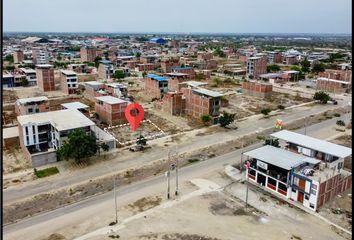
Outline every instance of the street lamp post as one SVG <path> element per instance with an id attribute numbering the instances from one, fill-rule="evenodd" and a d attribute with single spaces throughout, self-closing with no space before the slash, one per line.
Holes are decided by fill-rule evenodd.
<path id="1" fill-rule="evenodd" d="M 175 167 L 176 173 L 176 187 L 175 194 L 177 197 L 178 193 L 178 161 L 177 159 Z"/>
<path id="2" fill-rule="evenodd" d="M 117 203 L 116 188 L 116 178 L 114 175 L 114 192 L 115 206 L 115 222 L 118 223 L 117 208 Z"/>

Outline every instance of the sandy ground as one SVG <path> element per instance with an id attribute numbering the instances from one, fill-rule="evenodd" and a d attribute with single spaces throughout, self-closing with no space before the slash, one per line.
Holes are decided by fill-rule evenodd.
<path id="1" fill-rule="evenodd" d="M 117 231 L 113 231 L 101 236 L 87 238 L 91 240 L 112 239 L 119 236 L 119 239 L 136 240 L 168 240 L 197 240 L 204 239 L 202 240 L 269 239 L 344 239 L 328 227 L 329 226 L 313 216 L 293 208 L 290 208 L 286 205 L 280 205 L 275 199 L 265 196 L 258 200 L 259 210 L 249 206 L 246 210 L 243 200 L 238 199 L 223 192 L 214 191 L 202 195 L 193 197 L 170 207 L 155 209 L 151 212 L 144 212 L 151 206 L 158 205 L 159 201 L 148 201 L 146 210 L 138 211 L 130 205 L 126 206 L 122 211 L 130 211 L 132 215 L 142 213 L 128 223 L 126 223 Z M 67 237 L 64 239 L 71 239 L 76 229 L 74 226 L 72 230 L 65 230 L 55 233 Z M 157 197 L 149 199 L 160 199 Z"/>

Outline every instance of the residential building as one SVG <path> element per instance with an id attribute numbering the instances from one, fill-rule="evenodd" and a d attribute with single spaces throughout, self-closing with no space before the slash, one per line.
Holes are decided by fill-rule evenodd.
<path id="1" fill-rule="evenodd" d="M 105 84 L 101 82 L 93 81 L 88 81 L 90 82 L 85 82 L 85 90 L 83 94 L 85 98 L 93 102 L 96 102 L 95 97 L 104 96 L 109 94 L 105 91 L 104 92 L 105 87 Z"/>
<path id="2" fill-rule="evenodd" d="M 19 50 L 15 50 L 17 51 L 14 51 L 13 55 L 13 59 L 15 64 L 21 63 L 24 59 L 24 55 L 23 51 Z"/>
<path id="3" fill-rule="evenodd" d="M 135 70 L 136 68 L 136 71 L 142 72 L 146 72 L 153 71 L 154 69 L 154 64 L 150 63 L 145 63 L 147 64 L 137 64 Z"/>
<path id="4" fill-rule="evenodd" d="M 98 73 L 99 78 L 104 79 L 111 79 L 114 73 L 114 67 L 112 62 L 108 60 L 102 60 L 99 62 Z"/>
<path id="5" fill-rule="evenodd" d="M 48 98 L 44 96 L 39 96 L 41 97 L 35 97 L 27 98 L 17 99 L 15 105 L 15 113 L 18 115 L 16 116 L 45 112 L 49 111 L 49 105 Z"/>
<path id="6" fill-rule="evenodd" d="M 172 67 L 172 72 L 177 73 L 182 73 L 187 74 L 191 76 L 191 78 L 194 78 L 195 77 L 195 73 L 193 67 L 174 67 L 173 69 Z"/>
<path id="7" fill-rule="evenodd" d="M 10 88 L 15 87 L 15 80 L 13 75 L 9 73 L 5 72 L 4 74 L 3 72 L 2 79 L 2 87 L 5 88 Z"/>
<path id="8" fill-rule="evenodd" d="M 96 57 L 98 56 L 96 49 L 97 48 L 91 47 L 85 46 L 87 47 L 82 47 L 80 50 L 80 58 L 81 62 L 94 62 Z"/>
<path id="9" fill-rule="evenodd" d="M 251 78 L 257 79 L 261 74 L 263 74 L 267 73 L 267 57 L 261 56 L 257 56 L 255 57 L 249 57 L 247 61 L 247 76 Z"/>
<path id="10" fill-rule="evenodd" d="M 54 72 L 53 66 L 48 64 L 39 64 L 41 65 L 36 65 L 36 72 L 37 80 L 37 84 L 40 90 L 44 91 L 42 92 L 51 91 L 55 91 L 55 87 Z"/>
<path id="11" fill-rule="evenodd" d="M 332 79 L 324 77 L 320 77 L 316 79 L 316 87 L 318 90 L 322 90 L 335 93 L 348 93 L 351 91 L 352 87 L 352 86 L 351 82 L 344 81 L 340 80 Z"/>
<path id="12" fill-rule="evenodd" d="M 60 77 L 61 89 L 63 93 L 68 94 L 75 94 L 78 92 L 78 88 L 79 86 L 76 72 L 69 70 L 61 70 L 60 73 Z"/>
<path id="13" fill-rule="evenodd" d="M 164 98 L 153 102 L 155 108 L 171 115 L 183 115 L 185 114 L 186 102 L 186 98 L 184 97 L 182 92 L 168 92 L 162 97 Z"/>
<path id="14" fill-rule="evenodd" d="M 282 63 L 282 56 L 281 52 L 273 51 L 272 52 L 268 52 L 267 55 L 268 59 L 268 63 L 273 64 Z"/>
<path id="15" fill-rule="evenodd" d="M 80 111 L 83 114 L 87 117 L 90 117 L 90 111 L 89 106 L 86 105 L 80 102 L 68 102 L 70 103 L 65 103 L 61 104 L 62 109 L 72 109 Z"/>
<path id="16" fill-rule="evenodd" d="M 66 110 L 53 111 L 27 115 L 22 115 L 17 117 L 19 131 L 20 145 L 24 153 L 24 157 L 32 163 L 32 167 L 36 167 L 55 162 L 57 161 L 56 150 L 60 149 L 64 142 L 68 137 L 70 133 L 76 129 L 82 129 L 86 132 L 95 135 L 99 142 L 105 142 L 110 148 L 115 148 L 115 139 L 97 127 L 94 122 L 93 122 L 80 112 L 74 109 L 68 109 Z"/>
<path id="17" fill-rule="evenodd" d="M 319 77 L 325 78 L 329 78 L 331 79 L 345 81 L 351 83 L 352 81 L 352 71 L 350 70 L 339 70 L 331 71 L 327 70 L 327 71 L 319 73 Z"/>
<path id="18" fill-rule="evenodd" d="M 100 120 L 111 126 L 113 125 L 117 125 L 122 124 L 127 122 L 127 120 L 125 116 L 125 110 L 129 102 L 115 97 L 109 96 L 102 96 L 100 97 L 96 97 L 95 110 Z"/>
<path id="19" fill-rule="evenodd" d="M 191 79 L 191 76 L 188 74 L 176 72 L 171 72 L 173 73 L 169 73 L 163 74 L 170 79 L 168 82 L 168 89 L 171 91 L 176 91 L 180 90 L 180 83 L 187 81 Z"/>
<path id="20" fill-rule="evenodd" d="M 167 73 L 172 72 L 172 68 L 177 67 L 181 66 L 180 65 L 179 60 L 178 58 L 165 58 L 161 60 L 161 69 L 163 73 Z"/>
<path id="21" fill-rule="evenodd" d="M 147 96 L 151 97 L 152 98 L 161 98 L 161 95 L 168 92 L 168 81 L 170 80 L 169 78 L 153 74 L 147 74 L 144 78 L 145 87 L 144 90 Z"/>
<path id="22" fill-rule="evenodd" d="M 49 62 L 49 56 L 48 52 L 41 49 L 33 49 L 32 52 L 33 62 L 36 64 L 48 64 Z"/>
<path id="23" fill-rule="evenodd" d="M 295 55 L 284 55 L 283 58 L 283 64 L 288 65 L 292 65 L 297 63 L 298 61 L 298 57 Z"/>
<path id="24" fill-rule="evenodd" d="M 250 163 L 250 167 L 246 172 L 246 176 L 252 183 L 257 184 L 263 187 L 267 190 L 277 195 L 294 201 L 294 204 L 299 204 L 312 210 L 315 211 L 329 201 L 342 192 L 351 187 L 351 173 L 343 169 L 344 163 L 344 158 L 351 156 L 351 149 L 349 148 L 286 130 L 271 134 L 271 136 L 286 142 L 285 149 L 278 148 L 268 145 L 244 153 Z"/>
<path id="25" fill-rule="evenodd" d="M 119 98 L 123 99 L 128 97 L 128 93 L 127 86 L 123 84 L 117 83 L 108 83 L 104 85 L 104 90 L 110 95 Z"/>
<path id="26" fill-rule="evenodd" d="M 31 69 L 27 68 L 20 68 L 19 71 L 19 73 L 25 75 L 28 82 L 29 87 L 30 86 L 34 86 L 37 85 L 37 79 L 36 70 Z"/>
<path id="27" fill-rule="evenodd" d="M 86 64 L 69 64 L 68 69 L 73 71 L 77 73 L 88 73 L 88 65 Z"/>
<path id="28" fill-rule="evenodd" d="M 242 85 L 242 89 L 245 94 L 249 95 L 263 98 L 265 97 L 269 97 L 272 95 L 273 85 L 269 83 L 260 82 L 256 81 L 250 81 L 246 82 L 243 82 Z"/>
<path id="29" fill-rule="evenodd" d="M 219 116 L 220 114 L 219 110 L 221 105 L 221 96 L 223 95 L 218 92 L 213 91 L 202 88 L 196 87 L 198 88 L 185 87 L 187 88 L 181 88 L 181 91 L 186 99 L 185 107 L 185 111 L 186 115 L 199 119 L 204 115 L 211 115 L 213 124 L 218 123 Z"/>

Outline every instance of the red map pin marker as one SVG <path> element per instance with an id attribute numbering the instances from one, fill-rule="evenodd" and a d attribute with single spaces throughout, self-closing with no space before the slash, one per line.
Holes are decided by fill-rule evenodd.
<path id="1" fill-rule="evenodd" d="M 128 121 L 129 122 L 132 129 L 135 132 L 138 127 L 139 127 L 140 123 L 144 117 L 144 110 L 142 106 L 136 103 L 131 103 L 133 104 L 128 105 L 126 109 L 125 110 L 125 116 Z M 132 109 L 137 109 L 138 113 L 136 116 L 131 115 L 131 110 L 134 110 Z"/>

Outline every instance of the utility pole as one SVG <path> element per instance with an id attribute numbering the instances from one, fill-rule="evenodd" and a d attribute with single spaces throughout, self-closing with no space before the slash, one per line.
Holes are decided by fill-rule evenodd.
<path id="1" fill-rule="evenodd" d="M 170 169 L 168 169 L 167 173 L 166 171 L 167 181 L 167 199 L 170 199 Z"/>
<path id="2" fill-rule="evenodd" d="M 240 173 L 242 173 L 242 168 L 243 164 L 242 166 L 243 162 L 243 139 L 241 142 L 241 160 L 240 169 Z"/>
<path id="3" fill-rule="evenodd" d="M 177 197 L 178 193 L 178 160 L 176 160 L 175 168 L 176 172 L 176 187 L 175 194 Z"/>
<path id="4" fill-rule="evenodd" d="M 114 175 L 114 192 L 115 206 L 115 219 L 116 217 L 115 222 L 118 223 L 117 208 L 117 203 L 116 188 L 116 178 Z"/>
<path id="5" fill-rule="evenodd" d="M 245 165 L 247 177 L 245 178 L 247 178 L 246 191 L 246 203 L 245 207 L 247 210 L 248 203 L 248 199 L 249 183 L 249 172 L 250 164 L 247 160 L 247 163 Z"/>

